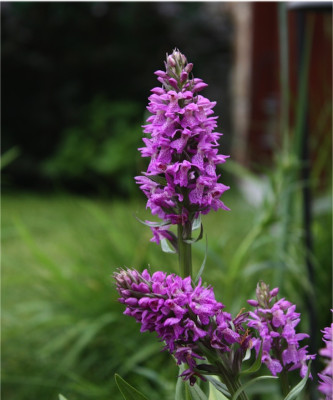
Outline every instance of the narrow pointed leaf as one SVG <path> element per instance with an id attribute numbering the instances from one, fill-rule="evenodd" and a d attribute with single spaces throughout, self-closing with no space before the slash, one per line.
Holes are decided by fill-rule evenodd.
<path id="1" fill-rule="evenodd" d="M 193 400 L 208 400 L 208 398 L 204 392 L 201 389 L 198 385 L 197 383 L 193 386 L 189 386 L 190 392 L 192 399 Z"/>
<path id="2" fill-rule="evenodd" d="M 244 357 L 243 358 L 243 362 L 248 360 L 249 358 L 250 360 L 251 354 L 251 349 L 247 349 Z"/>
<path id="3" fill-rule="evenodd" d="M 163 252 L 168 253 L 174 253 L 172 254 L 176 253 L 176 251 L 170 247 L 170 246 L 166 238 L 162 238 L 161 241 L 161 247 Z"/>
<path id="4" fill-rule="evenodd" d="M 219 371 L 218 368 L 212 365 L 208 364 L 199 364 L 198 366 L 197 364 L 196 370 L 198 370 L 201 374 L 206 375 L 206 374 L 211 375 L 217 375 Z"/>
<path id="5" fill-rule="evenodd" d="M 145 174 L 146 177 L 155 182 L 163 186 L 167 186 L 167 180 L 163 177 L 156 175 L 158 176 L 146 175 Z"/>
<path id="6" fill-rule="evenodd" d="M 125 381 L 120 375 L 116 374 L 115 375 L 115 380 L 118 387 L 125 400 L 148 400 L 145 396 Z"/>
<path id="7" fill-rule="evenodd" d="M 261 344 L 259 352 L 257 357 L 253 364 L 246 370 L 240 372 L 240 375 L 244 375 L 251 374 L 257 372 L 260 368 L 262 364 L 262 352 L 263 342 L 261 342 Z"/>
<path id="8" fill-rule="evenodd" d="M 279 377 L 273 376 L 260 376 L 258 377 L 253 379 L 247 382 L 238 389 L 234 394 L 232 398 L 232 400 L 236 400 L 239 396 L 247 387 L 252 385 L 257 382 L 261 380 L 272 379 L 276 379 Z"/>
<path id="9" fill-rule="evenodd" d="M 169 225 L 170 223 L 169 221 L 157 222 L 148 221 L 144 221 L 139 218 L 136 215 L 135 217 L 138 221 L 144 225 L 151 227 L 159 227 Z"/>
<path id="10" fill-rule="evenodd" d="M 209 400 L 228 400 L 228 397 L 227 397 L 219 391 L 216 388 L 213 384 L 209 383 L 210 385 L 210 387 Z"/>
<path id="11" fill-rule="evenodd" d="M 205 376 L 208 381 L 221 393 L 230 400 L 230 396 L 231 397 L 229 392 L 226 386 L 222 383 L 216 379 L 210 376 Z"/>
<path id="12" fill-rule="evenodd" d="M 181 378 L 181 374 L 185 371 L 185 369 L 184 365 L 180 365 L 179 368 L 179 373 L 176 386 L 175 396 L 175 400 L 191 400 L 191 397 L 189 389 L 189 385 Z"/>
<path id="13" fill-rule="evenodd" d="M 296 398 L 304 388 L 308 379 L 310 373 L 311 361 L 310 359 L 308 367 L 307 372 L 303 379 L 292 389 L 291 390 L 285 398 L 284 400 L 291 400 L 296 399 Z"/>
<path id="14" fill-rule="evenodd" d="M 203 226 L 201 223 L 200 228 L 201 226 L 199 235 L 196 239 L 184 240 L 184 242 L 188 244 L 192 244 L 198 241 L 202 238 L 203 234 Z"/>
<path id="15" fill-rule="evenodd" d="M 195 284 L 197 284 L 200 278 L 201 277 L 205 267 L 207 258 L 207 247 L 208 249 L 207 240 L 207 236 L 206 234 L 205 249 L 205 254 L 203 262 L 201 266 L 195 279 Z"/>
<path id="16" fill-rule="evenodd" d="M 59 399 L 60 400 L 68 400 L 61 394 L 58 395 Z"/>
<path id="17" fill-rule="evenodd" d="M 193 231 L 200 228 L 201 226 L 201 214 L 199 214 L 199 217 L 195 219 L 194 220 L 192 224 L 192 231 Z"/>

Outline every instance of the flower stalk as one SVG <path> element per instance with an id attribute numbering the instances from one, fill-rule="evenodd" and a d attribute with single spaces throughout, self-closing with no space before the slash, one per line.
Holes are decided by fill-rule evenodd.
<path id="1" fill-rule="evenodd" d="M 178 229 L 177 233 L 178 241 L 178 246 L 179 268 L 180 273 L 183 278 L 188 276 L 192 276 L 192 244 L 188 242 L 191 240 L 191 234 L 188 233 L 192 230 L 184 229 L 184 226 L 182 224 L 178 224 Z"/>

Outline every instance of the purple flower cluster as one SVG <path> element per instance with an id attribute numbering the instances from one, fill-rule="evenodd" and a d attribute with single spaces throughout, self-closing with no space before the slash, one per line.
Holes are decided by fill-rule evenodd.
<path id="1" fill-rule="evenodd" d="M 218 140 L 221 134 L 214 131 L 217 117 L 212 116 L 215 103 L 197 93 L 207 86 L 202 80 L 189 77 L 193 64 L 187 62 L 186 57 L 175 49 L 165 63 L 166 71 L 155 71 L 162 86 L 151 90 L 152 94 L 149 98 L 149 104 L 147 108 L 152 115 L 147 119 L 148 124 L 144 126 L 144 132 L 149 136 L 143 139 L 145 147 L 139 149 L 143 157 L 150 157 L 150 162 L 146 173 L 135 178 L 148 199 L 147 204 L 153 214 L 171 224 L 184 224 L 196 217 L 201 213 L 206 214 L 212 209 L 216 211 L 220 208 L 229 210 L 220 199 L 222 193 L 230 188 L 217 181 L 219 177 L 216 173 L 216 165 L 225 162 L 228 156 L 218 154 Z"/>
<path id="2" fill-rule="evenodd" d="M 307 346 L 300 347 L 299 342 L 310 335 L 301 333 L 296 333 L 295 328 L 300 321 L 300 314 L 295 312 L 296 306 L 283 298 L 275 302 L 271 305 L 272 300 L 278 295 L 278 288 L 269 291 L 269 286 L 262 282 L 256 288 L 257 300 L 248 300 L 249 304 L 256 307 L 255 311 L 249 313 L 249 319 L 248 326 L 256 329 L 260 337 L 252 339 L 252 345 L 258 354 L 262 343 L 262 361 L 266 365 L 274 376 L 283 371 L 289 371 L 299 369 L 301 377 L 304 377 L 307 371 L 307 361 L 315 358 L 315 355 L 307 355 Z"/>
<path id="3" fill-rule="evenodd" d="M 190 276 L 184 279 L 174 274 L 167 275 L 163 272 L 156 272 L 150 275 L 146 269 L 141 273 L 132 269 L 126 269 L 114 274 L 117 289 L 121 297 L 119 301 L 127 306 L 124 314 L 134 317 L 141 325 L 141 332 L 149 331 L 154 332 L 166 343 L 165 349 L 174 355 L 178 364 L 187 363 L 190 368 L 183 373 L 184 379 L 190 379 L 191 384 L 195 382 L 195 375 L 198 375 L 196 359 L 204 359 L 203 354 L 198 345 L 199 342 L 209 350 L 224 352 L 230 351 L 230 346 L 235 343 L 239 343 L 244 352 L 249 345 L 250 338 L 241 326 L 247 315 L 242 314 L 232 321 L 231 315 L 223 311 L 224 305 L 216 301 L 212 287 L 203 287 L 200 282 L 193 288 Z"/>
<path id="4" fill-rule="evenodd" d="M 319 353 L 323 357 L 327 358 L 326 365 L 325 369 L 320 373 L 318 375 L 320 379 L 318 389 L 326 396 L 326 400 L 331 400 L 333 397 L 333 343 L 332 345 L 333 339 L 333 322 L 330 327 L 327 327 L 322 331 L 323 335 L 323 340 L 326 346 L 320 350 Z"/>

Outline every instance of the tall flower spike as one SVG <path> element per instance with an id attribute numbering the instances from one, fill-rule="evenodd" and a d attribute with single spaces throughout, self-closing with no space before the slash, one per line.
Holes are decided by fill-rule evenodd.
<path id="1" fill-rule="evenodd" d="M 188 367 L 182 376 L 185 380 L 189 379 L 190 383 L 194 384 L 197 376 L 203 379 L 205 372 L 205 364 L 201 364 L 201 370 L 197 369 L 197 360 L 204 360 L 203 346 L 211 354 L 222 354 L 231 352 L 233 344 L 237 346 L 235 354 L 241 353 L 240 361 L 249 346 L 250 338 L 245 331 L 242 324 L 247 316 L 242 314 L 232 321 L 230 314 L 223 311 L 224 305 L 216 301 L 212 287 L 203 287 L 200 280 L 197 286 L 193 287 L 190 277 L 185 278 L 172 274 L 168 275 L 160 271 L 150 275 L 146 269 L 141 273 L 135 270 L 127 269 L 115 273 L 114 278 L 116 282 L 116 287 L 120 295 L 119 301 L 127 306 L 124 314 L 134 317 L 141 325 L 141 332 L 150 331 L 155 331 L 161 340 L 165 341 L 165 349 L 174 355 L 178 364 L 186 363 Z M 235 358 L 233 354 L 229 357 L 232 362 Z"/>
<path id="2" fill-rule="evenodd" d="M 147 136 L 143 140 L 145 146 L 139 149 L 143 157 L 149 157 L 150 161 L 146 172 L 135 178 L 141 189 L 147 197 L 147 206 L 153 214 L 169 224 L 180 224 L 184 226 L 191 222 L 201 214 L 206 214 L 211 210 L 228 209 L 220 199 L 221 195 L 230 188 L 217 181 L 219 177 L 216 173 L 216 166 L 225 162 L 228 157 L 217 153 L 218 141 L 221 134 L 213 131 L 217 125 L 216 121 L 217 117 L 213 116 L 213 108 L 216 103 L 209 100 L 198 93 L 207 86 L 202 80 L 190 76 L 193 66 L 179 50 L 175 49 L 171 55 L 167 55 L 165 65 L 165 71 L 156 71 L 157 79 L 162 85 L 151 90 L 152 94 L 149 98 L 148 110 L 151 114 L 143 128 Z M 159 241 L 155 228 L 153 241 Z"/>
<path id="3" fill-rule="evenodd" d="M 307 355 L 307 346 L 301 348 L 299 342 L 305 338 L 310 337 L 306 334 L 296 333 L 295 328 L 300 321 L 300 314 L 295 312 L 296 306 L 283 298 L 277 301 L 275 299 L 279 290 L 276 288 L 270 291 L 268 285 L 261 281 L 257 286 L 256 294 L 257 300 L 247 300 L 250 305 L 256 307 L 255 311 L 249 313 L 250 316 L 248 326 L 258 330 L 259 337 L 252 339 L 252 345 L 258 354 L 262 342 L 262 360 L 266 365 L 274 376 L 284 371 L 289 371 L 299 369 L 301 377 L 305 376 L 307 369 L 307 361 L 315 358 L 315 355 Z"/>

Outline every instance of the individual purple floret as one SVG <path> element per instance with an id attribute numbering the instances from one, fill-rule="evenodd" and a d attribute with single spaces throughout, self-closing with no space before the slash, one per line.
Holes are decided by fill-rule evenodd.
<path id="1" fill-rule="evenodd" d="M 325 347 L 318 351 L 321 356 L 326 358 L 326 367 L 322 372 L 318 374 L 319 378 L 319 382 L 318 389 L 326 396 L 325 399 L 328 400 L 332 400 L 333 398 L 333 343 L 332 345 L 333 337 L 333 323 L 331 323 L 331 326 L 326 328 L 322 331 L 323 335 L 323 340 L 325 344 Z"/>
<path id="2" fill-rule="evenodd" d="M 307 354 L 307 346 L 300 347 L 299 342 L 305 338 L 309 337 L 309 335 L 300 333 L 296 333 L 295 328 L 300 321 L 300 314 L 295 312 L 296 306 L 283 298 L 277 301 L 273 299 L 278 295 L 278 287 L 270 291 L 269 286 L 262 282 L 258 283 L 256 292 L 257 300 L 247 300 L 250 305 L 256 307 L 255 311 L 249 313 L 249 319 L 248 326 L 257 330 L 259 337 L 252 339 L 252 344 L 258 355 L 262 342 L 262 361 L 269 369 L 274 376 L 283 371 L 289 371 L 299 369 L 301 377 L 304 377 L 307 371 L 307 361 L 316 357 L 312 355 Z"/>
<path id="3" fill-rule="evenodd" d="M 185 363 L 190 367 L 182 375 L 184 379 L 189 379 L 190 383 L 194 384 L 196 375 L 201 377 L 200 371 L 196 370 L 197 366 L 197 360 L 204 360 L 202 346 L 209 352 L 229 352 L 235 342 L 244 354 L 249 345 L 250 338 L 242 325 L 247 315 L 240 314 L 233 321 L 230 314 L 223 311 L 224 305 L 216 300 L 212 287 L 203 287 L 200 280 L 197 286 L 193 287 L 190 277 L 182 278 L 174 274 L 169 275 L 163 272 L 156 272 L 150 275 L 146 269 L 141 273 L 131 268 L 114 273 L 116 287 L 121 297 L 119 301 L 127 305 L 124 314 L 134 317 L 141 325 L 141 331 L 157 332 L 158 337 L 165 342 L 165 349 L 174 355 L 178 364 Z"/>
<path id="4" fill-rule="evenodd" d="M 186 57 L 176 49 L 168 56 L 165 63 L 166 71 L 155 71 L 162 86 L 151 90 L 152 94 L 149 98 L 149 104 L 147 108 L 151 115 L 144 126 L 144 133 L 148 134 L 143 140 L 145 146 L 139 149 L 143 157 L 149 157 L 150 161 L 146 173 L 135 178 L 141 189 L 148 198 L 147 207 L 151 209 L 152 214 L 171 224 L 180 224 L 184 225 L 187 221 L 191 221 L 201 213 L 206 214 L 211 210 L 228 209 L 220 199 L 221 195 L 230 188 L 218 182 L 219 177 L 216 173 L 216 166 L 225 162 L 228 156 L 218 154 L 218 141 L 221 134 L 213 131 L 217 125 L 216 121 L 217 117 L 213 115 L 213 107 L 217 104 L 197 93 L 207 86 L 201 79 L 190 77 L 193 65 L 187 62 Z"/>

